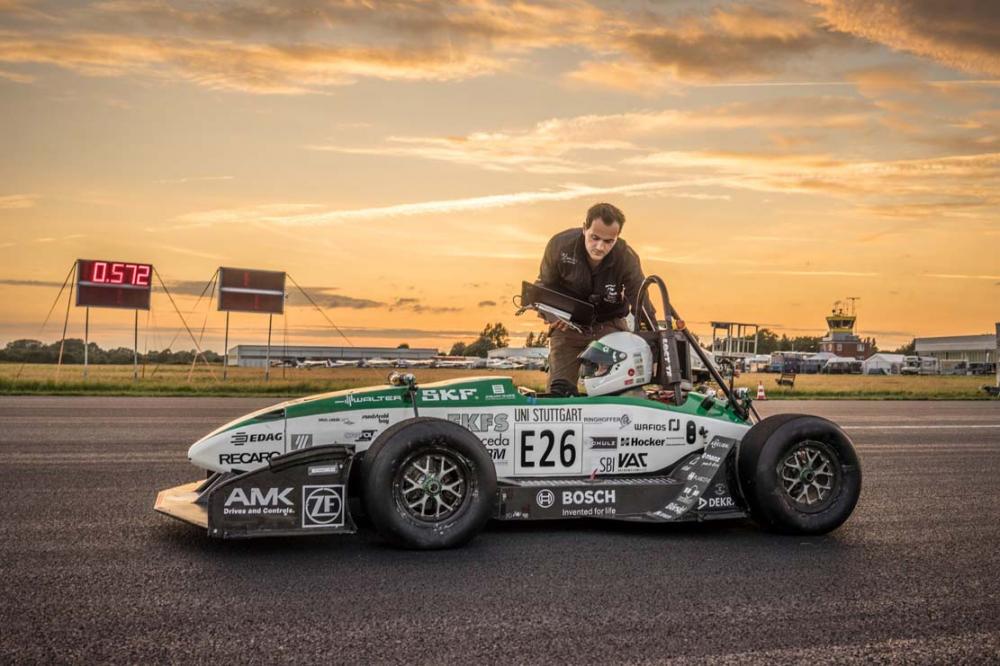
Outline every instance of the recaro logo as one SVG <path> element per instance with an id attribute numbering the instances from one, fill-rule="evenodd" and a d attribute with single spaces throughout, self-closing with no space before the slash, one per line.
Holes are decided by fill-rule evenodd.
<path id="1" fill-rule="evenodd" d="M 477 389 L 473 388 L 464 388 L 462 389 L 426 389 L 421 391 L 421 399 L 428 402 L 437 401 L 460 401 L 475 397 L 477 393 Z"/>

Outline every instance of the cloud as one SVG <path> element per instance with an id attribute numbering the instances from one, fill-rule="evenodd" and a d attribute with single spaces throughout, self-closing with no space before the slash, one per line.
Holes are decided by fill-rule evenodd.
<path id="1" fill-rule="evenodd" d="M 497 305 L 496 301 L 489 300 L 485 300 L 478 303 L 478 307 L 494 307 Z"/>
<path id="2" fill-rule="evenodd" d="M 174 219 L 188 224 L 172 228 L 183 228 L 187 226 L 201 226 L 219 223 L 243 223 L 252 221 L 292 226 L 317 226 L 355 221 L 437 214 L 443 214 L 501 208 L 545 202 L 572 200 L 600 195 L 621 194 L 658 190 L 670 190 L 692 184 L 688 181 L 666 181 L 645 182 L 616 186 L 594 186 L 579 184 L 568 184 L 559 189 L 527 191 L 456 199 L 438 200 L 356 209 L 338 209 L 302 214 L 275 214 L 266 207 L 215 210 L 186 214 Z"/>
<path id="3" fill-rule="evenodd" d="M 0 196 L 0 210 L 9 209 L 21 209 L 34 207 L 39 195 L 29 194 L 19 194 L 13 195 Z"/>
<path id="4" fill-rule="evenodd" d="M 787 7 L 782 12 L 765 11 L 746 4 L 715 9 L 704 15 L 646 16 L 628 25 L 615 41 L 622 48 L 608 58 L 586 60 L 569 75 L 570 80 L 635 91 L 669 87 L 672 81 L 689 82 L 710 82 L 740 77 L 757 77 L 783 70 L 785 62 L 798 60 L 820 48 L 848 44 L 850 40 L 824 29 L 820 22 L 810 13 Z"/>
<path id="5" fill-rule="evenodd" d="M 738 274 L 755 275 L 778 275 L 802 277 L 879 277 L 882 273 L 872 272 L 861 272 L 830 270 L 755 270 L 753 271 L 737 271 Z"/>
<path id="6" fill-rule="evenodd" d="M 957 0 L 949 2 L 929 0 L 811 0 L 822 9 L 822 17 L 832 29 L 851 34 L 892 48 L 930 58 L 942 64 L 968 72 L 1000 75 L 1000 34 L 996 28 L 1000 23 L 1000 4 L 995 2 L 972 0 Z"/>
<path id="7" fill-rule="evenodd" d="M 388 307 L 389 311 L 404 310 L 410 311 L 419 314 L 439 314 L 446 313 L 461 312 L 464 308 L 443 306 L 427 306 L 422 304 L 419 299 L 406 297 L 407 298 L 398 298 Z"/>
<path id="8" fill-rule="evenodd" d="M 646 151 L 640 141 L 696 131 L 777 128 L 861 128 L 874 117 L 877 107 L 870 102 L 853 97 L 822 95 L 808 98 L 796 97 L 726 104 L 717 107 L 686 110 L 666 109 L 601 115 L 593 114 L 543 120 L 529 127 L 474 132 L 456 136 L 388 136 L 381 145 L 310 144 L 307 149 L 352 154 L 416 158 L 447 162 L 495 171 L 520 171 L 545 174 L 590 173 L 613 173 L 615 156 Z"/>
<path id="9" fill-rule="evenodd" d="M 42 287 L 50 288 L 53 287 L 60 287 L 64 284 L 62 283 L 51 281 L 12 279 L 0 279 L 0 285 L 11 286 Z"/>
<path id="10" fill-rule="evenodd" d="M 71 70 L 81 75 L 94 77 L 141 76 L 153 79 L 184 80 L 207 88 L 263 94 L 297 94 L 319 92 L 328 87 L 351 84 L 363 78 L 378 78 L 388 80 L 450 80 L 474 77 L 501 69 L 503 64 L 485 56 L 457 53 L 444 48 L 359 47 L 300 44 L 283 45 L 192 40 L 97 33 L 57 36 L 23 36 L 0 33 L 0 62 L 45 64 Z"/>
<path id="11" fill-rule="evenodd" d="M 185 177 L 170 179 L 160 179 L 155 182 L 160 184 L 184 184 L 196 182 L 219 181 L 233 180 L 234 176 L 202 176 L 200 177 Z"/>
<path id="12" fill-rule="evenodd" d="M 947 274 L 927 273 L 923 276 L 933 278 L 959 280 L 1000 280 L 1000 275 L 972 274 Z"/>

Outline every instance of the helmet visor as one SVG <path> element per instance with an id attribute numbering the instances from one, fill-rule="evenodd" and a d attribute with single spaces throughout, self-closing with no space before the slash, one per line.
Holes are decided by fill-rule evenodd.
<path id="1" fill-rule="evenodd" d="M 623 352 L 617 351 L 597 341 L 593 341 L 578 357 L 581 363 L 580 368 L 580 378 L 587 378 L 601 377 L 607 375 L 616 364 L 626 359 L 627 355 Z"/>

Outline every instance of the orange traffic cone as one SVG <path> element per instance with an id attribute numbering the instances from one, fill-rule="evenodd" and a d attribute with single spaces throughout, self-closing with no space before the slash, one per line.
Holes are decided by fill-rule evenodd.
<path id="1" fill-rule="evenodd" d="M 767 400 L 763 382 L 759 380 L 757 389 L 757 393 L 756 400 Z"/>

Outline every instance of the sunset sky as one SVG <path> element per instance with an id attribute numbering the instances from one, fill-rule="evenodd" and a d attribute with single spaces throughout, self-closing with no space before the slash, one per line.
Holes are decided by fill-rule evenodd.
<path id="1" fill-rule="evenodd" d="M 516 318 L 511 300 L 523 279 L 534 280 L 544 245 L 552 233 L 581 224 L 587 207 L 601 200 L 617 204 L 628 216 L 622 237 L 639 252 L 645 271 L 666 279 L 676 306 L 696 332 L 710 335 L 709 320 L 756 322 L 791 335 L 821 334 L 833 301 L 858 296 L 859 332 L 890 349 L 918 336 L 989 333 L 1000 318 L 1000 2 L 920 0 L 816 0 L 812 2 L 532 2 L 401 0 L 390 2 L 170 2 L 166 0 L 79 2 L 0 0 L 0 344 L 19 337 L 59 339 L 64 308 L 38 331 L 74 259 L 92 258 L 154 263 L 193 328 L 206 327 L 206 346 L 221 351 L 223 316 L 197 296 L 219 265 L 286 271 L 315 297 L 354 344 L 450 347 L 455 340 L 470 341 L 486 322 L 503 321 L 517 339 L 543 327 L 533 316 Z M 346 344 L 304 299 L 294 295 L 274 334 L 298 343 Z M 156 291 L 151 316 L 141 315 L 140 347 L 163 348 L 180 323 L 167 298 Z M 91 312 L 92 338 L 104 347 L 131 344 L 131 312 Z M 264 342 L 266 316 L 233 315 L 231 344 Z M 72 308 L 68 335 L 83 337 L 83 310 Z M 182 336 L 173 348 L 193 346 Z"/>

